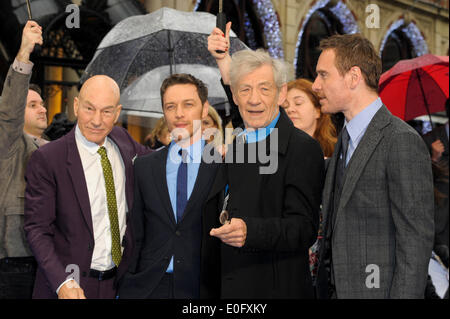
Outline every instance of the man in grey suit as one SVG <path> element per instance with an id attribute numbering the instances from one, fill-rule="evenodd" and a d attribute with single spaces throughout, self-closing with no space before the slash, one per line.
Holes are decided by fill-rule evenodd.
<path id="1" fill-rule="evenodd" d="M 31 298 L 36 268 L 35 262 L 26 240 L 23 228 L 24 200 L 25 181 L 24 176 L 26 164 L 31 153 L 45 142 L 41 136 L 47 126 L 46 110 L 41 97 L 29 84 L 33 63 L 28 59 L 36 44 L 42 44 L 42 29 L 35 21 L 28 21 L 23 30 L 21 46 L 6 78 L 0 101 L 0 299 L 9 298 Z"/>
<path id="2" fill-rule="evenodd" d="M 430 157 L 423 141 L 413 128 L 389 112 L 378 96 L 378 84 L 381 71 L 381 61 L 372 44 L 359 34 L 347 35 L 336 35 L 322 41 L 320 47 L 322 51 L 316 67 L 317 77 L 312 88 L 319 94 L 323 112 L 330 113 L 342 112 L 345 117 L 345 125 L 341 132 L 328 168 L 323 195 L 324 237 L 321 241 L 317 288 L 318 298 L 423 298 L 427 276 L 428 264 L 431 254 L 434 234 L 433 207 L 433 186 Z"/>

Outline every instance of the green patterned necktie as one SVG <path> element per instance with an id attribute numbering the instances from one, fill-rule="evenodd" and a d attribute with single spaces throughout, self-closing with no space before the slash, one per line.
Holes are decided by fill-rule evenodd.
<path id="1" fill-rule="evenodd" d="M 107 203 L 109 215 L 110 224 L 111 228 L 112 244 L 111 251 L 113 261 L 117 267 L 120 263 L 122 257 L 120 243 L 120 236 L 117 205 L 115 190 L 114 179 L 110 162 L 107 156 L 106 150 L 104 145 L 97 150 L 101 157 L 101 163 L 103 170 L 107 199 Z"/>

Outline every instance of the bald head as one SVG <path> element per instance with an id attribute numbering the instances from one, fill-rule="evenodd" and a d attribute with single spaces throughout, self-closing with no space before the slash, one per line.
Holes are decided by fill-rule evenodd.
<path id="1" fill-rule="evenodd" d="M 110 77 L 106 75 L 95 75 L 84 82 L 80 90 L 79 94 L 79 98 L 83 98 L 97 93 L 102 90 L 105 94 L 109 94 L 117 100 L 116 105 L 120 102 L 120 90 L 118 85 L 115 80 Z"/>
<path id="2" fill-rule="evenodd" d="M 101 145 L 104 143 L 105 138 L 110 132 L 117 121 L 121 110 L 121 105 L 119 105 L 120 97 L 120 90 L 116 82 L 111 78 L 105 75 L 97 75 L 88 79 L 83 85 L 78 96 L 74 101 L 74 111 L 77 118 L 77 124 L 83 136 L 89 141 Z"/>

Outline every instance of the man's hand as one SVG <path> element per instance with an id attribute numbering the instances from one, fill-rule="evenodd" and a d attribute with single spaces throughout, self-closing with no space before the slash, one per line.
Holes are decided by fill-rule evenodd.
<path id="1" fill-rule="evenodd" d="M 218 238 L 224 243 L 231 246 L 236 247 L 243 247 L 245 243 L 247 231 L 247 227 L 245 223 L 242 219 L 236 218 L 232 218 L 230 223 L 225 224 L 219 228 L 214 228 L 210 231 L 210 235 Z"/>
<path id="2" fill-rule="evenodd" d="M 58 296 L 59 299 L 86 299 L 84 292 L 77 283 L 76 281 L 72 280 L 66 283 L 59 289 Z"/>
<path id="3" fill-rule="evenodd" d="M 431 144 L 432 154 L 432 161 L 436 163 L 437 162 L 441 159 L 442 153 L 443 153 L 445 149 L 444 145 L 441 140 L 438 139 Z"/>
<path id="4" fill-rule="evenodd" d="M 22 37 L 21 45 L 18 53 L 16 59 L 21 62 L 30 63 L 29 57 L 33 51 L 36 44 L 43 45 L 42 28 L 36 21 L 29 20 L 26 24 L 23 30 Z"/>
<path id="5" fill-rule="evenodd" d="M 231 61 L 231 57 L 229 53 L 230 43 L 230 38 L 231 22 L 226 23 L 226 35 L 218 28 L 214 28 L 214 29 L 208 38 L 208 50 L 215 59 L 221 73 L 222 79 L 225 84 L 229 85 L 229 72 Z M 224 53 L 217 53 L 216 50 L 224 51 Z"/>

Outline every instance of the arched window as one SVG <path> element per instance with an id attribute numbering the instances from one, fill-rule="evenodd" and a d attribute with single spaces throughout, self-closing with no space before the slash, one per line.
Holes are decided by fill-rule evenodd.
<path id="1" fill-rule="evenodd" d="M 123 19 L 133 15 L 146 14 L 145 9 L 138 0 L 84 0 L 79 7 L 80 28 L 69 28 L 66 24 L 66 19 L 71 12 L 66 12 L 66 5 L 72 1 L 50 0 L 30 0 L 33 19 L 39 23 L 43 28 L 44 43 L 40 51 L 34 53 L 32 59 L 34 64 L 31 82 L 36 83 L 43 89 L 43 95 L 48 107 L 48 117 L 50 122 L 54 113 L 67 111 L 71 112 L 71 108 L 66 108 L 70 104 L 79 82 L 79 76 L 92 58 L 98 45 L 111 27 Z M 0 69 L 2 69 L 2 55 L 6 57 L 8 66 L 12 63 L 20 45 L 22 30 L 24 25 L 28 19 L 28 12 L 25 0 L 0 1 L 0 29 L 9 31 L 0 33 L 0 41 L 4 49 L 0 54 Z"/>
<path id="2" fill-rule="evenodd" d="M 298 49 L 299 64 L 297 62 L 296 73 L 296 77 L 306 78 L 312 80 L 316 77 L 316 73 L 315 68 L 320 54 L 319 45 L 321 40 L 335 34 L 342 34 L 343 30 L 342 25 L 325 7 L 315 12 L 311 17 L 306 25 L 300 47 Z"/>
<path id="3" fill-rule="evenodd" d="M 387 40 L 383 51 L 382 52 L 382 67 L 383 73 L 392 67 L 400 60 L 406 59 L 410 59 L 415 57 L 415 53 L 412 47 L 412 45 L 408 37 L 399 29 L 398 29 L 391 33 Z"/>
<path id="4" fill-rule="evenodd" d="M 341 34 L 354 33 L 358 32 L 358 26 L 352 13 L 342 1 L 334 0 L 319 0 L 311 7 L 302 23 L 297 41 L 296 52 L 294 63 L 297 78 L 301 77 L 313 80 L 316 76 L 315 69 L 320 52 L 318 48 L 321 40 L 335 34 Z"/>
<path id="5" fill-rule="evenodd" d="M 383 72 L 388 70 L 400 60 L 405 59 L 410 59 L 428 53 L 428 47 L 420 31 L 413 22 L 406 22 L 402 19 L 399 19 L 391 25 L 382 42 L 380 49 L 380 53 L 382 60 L 382 66 Z"/>

